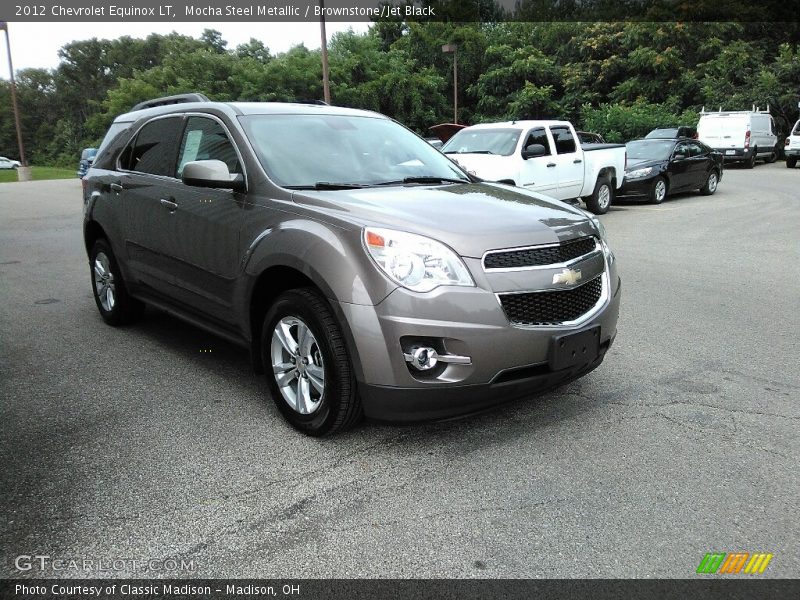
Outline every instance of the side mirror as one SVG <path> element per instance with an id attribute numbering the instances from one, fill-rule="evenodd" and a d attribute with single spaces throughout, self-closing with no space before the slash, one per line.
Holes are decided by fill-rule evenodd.
<path id="1" fill-rule="evenodd" d="M 183 183 L 190 186 L 199 187 L 230 189 L 236 191 L 245 191 L 245 185 L 244 177 L 240 174 L 231 174 L 226 164 L 219 160 L 201 160 L 188 162 L 184 165 L 182 173 L 182 179 Z"/>
<path id="2" fill-rule="evenodd" d="M 673 159 L 678 160 L 687 158 L 687 155 L 683 153 L 676 153 L 673 155 Z"/>
<path id="3" fill-rule="evenodd" d="M 522 150 L 522 158 L 525 160 L 532 158 L 543 156 L 546 154 L 546 150 L 544 146 L 540 144 L 530 144 Z"/>

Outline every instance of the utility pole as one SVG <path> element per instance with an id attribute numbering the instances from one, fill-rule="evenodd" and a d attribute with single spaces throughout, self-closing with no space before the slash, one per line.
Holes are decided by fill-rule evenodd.
<path id="1" fill-rule="evenodd" d="M 453 102 L 454 104 L 454 123 L 458 125 L 458 107 L 457 98 L 458 94 L 457 73 L 457 44 L 446 44 L 441 47 L 443 53 L 453 53 L 453 80 L 454 98 Z"/>
<path id="2" fill-rule="evenodd" d="M 30 172 L 24 151 L 24 145 L 22 135 L 20 116 L 19 111 L 16 90 L 16 86 L 12 59 L 11 52 L 9 35 L 7 23 L 4 21 L 0 21 L 0 30 L 5 31 L 9 70 L 11 95 L 16 129 L 21 166 L 18 170 L 18 180 L 23 181 L 29 180 Z"/>
<path id="3" fill-rule="evenodd" d="M 320 20 L 321 44 L 322 67 L 323 77 L 323 88 L 324 100 L 327 104 L 331 103 L 329 76 L 329 67 L 327 45 L 327 41 L 325 21 L 324 10 L 324 0 L 319 0 L 319 4 L 321 9 Z"/>

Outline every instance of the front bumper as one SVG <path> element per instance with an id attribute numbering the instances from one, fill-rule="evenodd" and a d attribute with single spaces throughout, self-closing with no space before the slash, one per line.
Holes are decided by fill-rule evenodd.
<path id="1" fill-rule="evenodd" d="M 589 319 L 574 326 L 515 327 L 510 324 L 495 295 L 478 282 L 478 287 L 441 287 L 427 294 L 416 294 L 401 288 L 396 290 L 376 306 L 339 303 L 338 308 L 350 331 L 349 339 L 356 362 L 356 373 L 365 416 L 376 419 L 398 421 L 446 418 L 475 412 L 519 397 L 542 392 L 586 374 L 601 363 L 616 334 L 621 292 L 621 284 L 616 269 L 616 261 L 606 268 L 608 292 L 599 309 Z M 600 354 L 594 362 L 559 371 L 552 371 L 548 365 L 551 341 L 556 336 L 595 327 L 600 326 Z M 410 344 L 417 341 L 436 346 L 438 351 L 472 358 L 470 364 L 443 364 L 429 373 L 413 371 L 403 357 Z M 525 277 L 530 275 L 517 273 L 508 277 Z"/>
<path id="2" fill-rule="evenodd" d="M 623 184 L 616 193 L 616 197 L 621 198 L 633 198 L 646 197 L 648 196 L 653 185 L 653 181 L 658 177 L 658 173 L 641 179 L 630 180 L 626 178 L 623 183 Z"/>

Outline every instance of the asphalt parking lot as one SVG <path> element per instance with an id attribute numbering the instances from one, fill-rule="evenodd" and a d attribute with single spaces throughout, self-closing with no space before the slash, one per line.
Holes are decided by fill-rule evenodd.
<path id="1" fill-rule="evenodd" d="M 0 576 L 158 576 L 164 573 L 127 569 L 97 572 L 17 571 L 14 557 L 39 553 L 62 559 L 186 559 L 196 569 L 168 575 L 208 577 L 491 577 L 692 577 L 705 552 L 769 552 L 775 555 L 763 577 L 799 577 L 800 348 L 800 171 L 779 164 L 727 169 L 716 196 L 683 195 L 658 206 L 625 203 L 603 217 L 624 281 L 618 339 L 602 367 L 556 392 L 505 406 L 489 414 L 452 422 L 405 426 L 365 424 L 341 436 L 317 441 L 294 432 L 281 418 L 242 350 L 153 310 L 136 326 L 116 330 L 102 323 L 91 296 L 88 266 L 82 243 L 80 185 L 77 180 L 2 184 L 0 188 L 0 443 Z"/>

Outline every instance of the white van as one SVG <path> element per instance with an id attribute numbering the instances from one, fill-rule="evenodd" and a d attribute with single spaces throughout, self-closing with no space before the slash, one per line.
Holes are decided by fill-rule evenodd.
<path id="1" fill-rule="evenodd" d="M 785 146 L 786 166 L 793 169 L 796 165 L 800 156 L 800 119 L 795 124 L 790 134 L 786 139 Z"/>
<path id="2" fill-rule="evenodd" d="M 756 159 L 762 159 L 768 162 L 774 162 L 778 156 L 777 138 L 773 119 L 768 111 L 760 111 L 755 108 L 751 111 L 736 111 L 702 112 L 697 128 L 699 140 L 722 153 L 725 161 L 734 161 L 743 162 L 747 168 L 752 168 L 755 164 Z"/>

